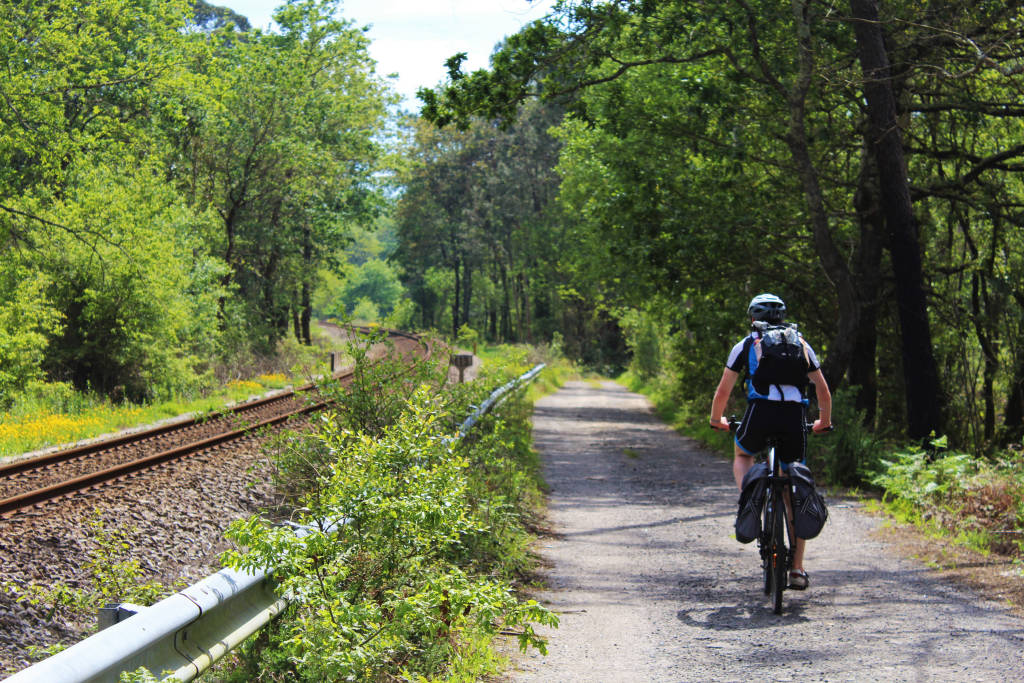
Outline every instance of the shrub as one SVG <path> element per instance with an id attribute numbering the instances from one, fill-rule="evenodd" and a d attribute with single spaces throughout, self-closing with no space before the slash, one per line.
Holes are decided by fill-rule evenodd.
<path id="1" fill-rule="evenodd" d="M 1024 531 L 1024 478 L 1019 457 L 1008 457 L 992 462 L 963 453 L 930 453 L 920 449 L 909 449 L 881 462 L 884 469 L 871 480 L 885 490 L 884 498 L 910 519 L 928 522 L 953 533 L 960 539 L 979 550 L 1021 554 L 1023 550 L 1019 537 Z M 936 440 L 932 445 L 944 448 L 944 440 Z"/>
<path id="2" fill-rule="evenodd" d="M 833 395 L 832 412 L 832 421 L 836 426 L 835 431 L 823 437 L 808 439 L 808 451 L 809 461 L 815 472 L 822 480 L 836 485 L 857 486 L 870 481 L 878 473 L 885 446 L 864 423 L 864 415 L 855 408 L 856 387 L 844 387 Z"/>
<path id="3" fill-rule="evenodd" d="M 519 602 L 507 580 L 497 578 L 492 566 L 505 555 L 507 536 L 515 536 L 517 492 L 523 490 L 511 451 L 522 452 L 522 437 L 510 448 L 509 431 L 498 425 L 490 436 L 452 446 L 443 438 L 452 431 L 448 404 L 427 385 L 421 385 L 392 424 L 356 434 L 339 419 L 325 419 L 313 441 L 295 442 L 297 455 L 303 443 L 316 449 L 325 480 L 305 496 L 296 520 L 313 532 L 302 538 L 256 517 L 231 524 L 228 537 L 249 551 L 226 554 L 228 565 L 249 569 L 274 567 L 281 591 L 294 597 L 289 619 L 278 625 L 267 646 L 247 655 L 253 667 L 295 680 L 373 680 L 390 676 L 431 676 L 443 672 L 463 644 L 506 628 L 517 628 L 521 646 L 545 648 L 532 623 L 556 624 L 556 617 L 533 601 Z M 473 472 L 486 462 L 486 474 Z"/>

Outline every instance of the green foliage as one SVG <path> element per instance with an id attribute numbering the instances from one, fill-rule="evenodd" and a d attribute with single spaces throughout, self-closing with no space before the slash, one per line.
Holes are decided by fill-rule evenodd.
<path id="1" fill-rule="evenodd" d="M 940 422 L 929 407 L 949 404 L 950 439 L 979 453 L 1024 435 L 1024 357 L 1020 346 L 1023 263 L 1018 230 L 1021 184 L 1019 163 L 1024 148 L 1006 149 L 1002 141 L 1021 137 L 1017 44 L 1022 34 L 1018 7 L 996 2 L 949 2 L 940 10 L 916 2 L 882 2 L 877 26 L 892 73 L 885 85 L 898 92 L 899 133 L 880 143 L 869 131 L 864 102 L 874 78 L 860 67 L 857 28 L 868 23 L 840 21 L 824 6 L 763 2 L 558 2 L 550 15 L 507 39 L 493 54 L 490 69 L 462 73 L 463 55 L 449 60 L 449 82 L 423 93 L 423 117 L 440 125 L 455 123 L 471 138 L 479 115 L 517 126 L 521 105 L 533 98 L 568 106 L 569 115 L 554 130 L 561 147 L 558 163 L 563 225 L 559 267 L 573 275 L 562 295 L 581 294 L 588 305 L 643 308 L 659 298 L 666 310 L 660 321 L 699 338 L 722 334 L 723 326 L 690 325 L 691 317 L 715 318 L 709 307 L 741 306 L 756 291 L 773 290 L 797 306 L 802 327 L 817 344 L 829 380 L 858 385 L 856 403 L 882 434 L 903 432 L 908 422 Z M 888 210 L 891 182 L 879 180 L 882 154 L 897 152 L 906 159 L 916 225 Z M 680 395 L 705 385 L 703 372 L 675 366 Z M 904 254 L 921 254 L 923 271 L 916 279 L 902 260 Z M 903 297 L 907 292 L 928 293 L 929 311 Z M 973 61 L 979 50 L 991 58 L 982 68 Z M 884 236 L 906 234 L 906 249 Z M 898 325 L 899 312 L 918 309 L 903 325 Z M 462 187 L 462 177 L 452 174 L 451 188 Z"/>
<path id="2" fill-rule="evenodd" d="M 233 40 L 232 32 L 219 42 L 198 35 L 192 43 L 198 71 L 176 122 L 179 182 L 197 210 L 213 209 L 219 217 L 217 228 L 207 233 L 209 248 L 231 269 L 222 284 L 232 286 L 246 338 L 259 349 L 269 350 L 290 331 L 293 311 L 309 314 L 318 271 L 335 259 L 336 244 L 344 241 L 350 223 L 371 218 L 381 203 L 373 176 L 382 153 L 376 134 L 384 126 L 390 94 L 373 69 L 364 33 L 338 15 L 338 1 L 308 1 L 284 4 L 274 13 L 281 33 L 249 32 L 244 41 Z"/>
<path id="3" fill-rule="evenodd" d="M 247 552 L 228 552 L 223 559 L 234 568 L 273 568 L 281 592 L 293 596 L 293 605 L 262 642 L 246 646 L 232 680 L 243 680 L 257 672 L 301 681 L 402 679 L 419 680 L 444 675 L 471 646 L 505 628 L 518 632 L 521 647 L 545 648 L 533 624 L 555 625 L 557 618 L 534 601 L 519 602 L 506 579 L 527 567 L 526 537 L 520 526 L 524 508 L 536 501 L 536 459 L 530 454 L 526 411 L 519 406 L 511 420 L 489 419 L 480 434 L 450 446 L 445 439 L 471 399 L 479 401 L 481 388 L 462 385 L 451 400 L 422 383 L 404 382 L 412 390 L 397 412 L 392 396 L 358 396 L 381 393 L 388 385 L 368 367 L 349 391 L 356 395 L 337 415 L 324 417 L 315 436 L 291 442 L 287 459 L 316 462 L 321 481 L 312 482 L 294 519 L 311 530 L 304 538 L 256 517 L 232 523 L 227 535 Z M 357 366 L 369 364 L 356 348 Z M 395 363 L 383 363 L 389 373 L 396 374 Z M 381 422 L 378 411 L 391 416 Z"/>
<path id="4" fill-rule="evenodd" d="M 382 434 L 385 429 L 396 422 L 407 410 L 407 404 L 414 391 L 422 386 L 441 387 L 448 368 L 440 358 L 423 361 L 410 354 L 406 357 L 398 354 L 384 329 L 370 334 L 358 333 L 346 347 L 346 353 L 354 362 L 354 372 L 350 383 L 343 387 L 330 387 L 331 396 L 338 406 L 338 418 L 343 428 L 354 433 L 365 433 L 373 436 Z"/>
<path id="5" fill-rule="evenodd" d="M 835 431 L 823 437 L 808 439 L 808 460 L 815 472 L 823 481 L 844 486 L 858 486 L 873 479 L 881 467 L 888 448 L 864 422 L 864 413 L 855 409 L 856 387 L 845 387 L 833 394 L 832 413 L 832 422 L 837 426 Z"/>
<path id="6" fill-rule="evenodd" d="M 330 266 L 351 222 L 370 218 L 381 205 L 374 178 L 382 152 L 377 133 L 384 126 L 389 95 L 374 71 L 363 32 L 337 16 L 337 2 L 291 2 L 279 9 L 279 32 L 250 31 L 243 16 L 205 2 L 122 0 L 99 0 L 87 3 L 10 4 L 0 16 L 0 45 L 5 74 L 0 91 L 6 114 L 0 117 L 0 240 L 8 257 L 0 266 L 0 402 L 41 375 L 115 397 L 148 400 L 201 390 L 212 365 L 233 355 L 270 354 L 304 317 L 308 326 L 312 287 L 319 268 Z"/>
<path id="7" fill-rule="evenodd" d="M 30 273 L 16 267 L 6 273 L 0 265 L 0 408 L 8 408 L 13 400 L 13 392 L 23 391 L 31 381 L 40 377 L 49 335 L 58 333 L 60 329 L 61 315 L 47 300 L 44 293 L 48 284 L 41 273 Z"/>
<path id="8" fill-rule="evenodd" d="M 651 315 L 631 308 L 620 317 L 619 322 L 624 331 L 627 346 L 630 350 L 632 355 L 630 366 L 632 372 L 643 381 L 651 380 L 658 375 L 662 368 L 662 356 L 661 343 L 665 333 L 658 328 L 658 324 Z"/>
<path id="9" fill-rule="evenodd" d="M 595 301 L 565 300 L 558 292 L 569 287 L 572 275 L 560 258 L 574 249 L 556 203 L 557 177 L 554 170 L 559 144 L 548 130 L 561 118 L 561 107 L 529 105 L 520 110 L 511 125 L 503 130 L 487 120 L 474 121 L 467 131 L 434 128 L 420 120 L 410 125 L 409 165 L 400 178 L 406 188 L 395 209 L 396 226 L 399 242 L 391 260 L 402 264 L 401 279 L 418 310 L 417 326 L 439 330 L 454 339 L 463 323 L 479 331 L 482 339 L 501 342 L 548 339 L 556 329 L 572 335 L 573 342 L 586 337 Z"/>
<path id="10" fill-rule="evenodd" d="M 416 314 L 416 304 L 410 299 L 404 298 L 399 300 L 392 311 L 386 318 L 384 322 L 386 326 L 395 329 L 406 330 L 410 330 L 414 329 L 413 325 Z"/>
<path id="11" fill-rule="evenodd" d="M 157 683 L 162 680 L 143 667 L 140 667 L 134 671 L 128 672 L 122 672 L 119 677 L 118 683 Z"/>
<path id="12" fill-rule="evenodd" d="M 884 500 L 910 519 L 934 525 L 950 533 L 956 538 L 983 552 L 993 551 L 1020 555 L 1023 549 L 1017 536 L 1024 532 L 1024 467 L 1019 454 L 1011 454 L 994 462 L 986 461 L 964 453 L 946 452 L 944 440 L 934 440 L 930 451 L 916 449 L 895 453 L 881 461 L 882 470 L 871 481 L 884 489 Z"/>
<path id="13" fill-rule="evenodd" d="M 438 361 L 424 361 L 400 357 L 383 329 L 368 333 L 349 327 L 351 339 L 346 345 L 345 355 L 351 362 L 355 374 L 344 385 L 334 382 L 323 383 L 317 389 L 333 406 L 330 412 L 320 417 L 322 424 L 340 424 L 344 433 L 379 435 L 406 411 L 406 405 L 413 392 L 420 386 L 441 386 L 447 368 Z M 318 489 L 336 455 L 316 433 L 312 435 L 285 432 L 271 441 L 270 454 L 275 466 L 275 486 L 289 497 Z"/>
<path id="14" fill-rule="evenodd" d="M 338 296 L 340 311 L 364 320 L 372 318 L 360 318 L 356 313 L 357 308 L 364 302 L 370 303 L 378 311 L 378 315 L 389 315 L 402 297 L 403 289 L 395 272 L 386 262 L 371 258 L 361 265 L 350 269 L 347 274 Z"/>
<path id="15" fill-rule="evenodd" d="M 457 332 L 456 342 L 464 347 L 472 349 L 473 353 L 476 353 L 477 347 L 480 340 L 480 334 L 467 324 L 462 324 Z"/>
<path id="16" fill-rule="evenodd" d="M 209 257 L 195 257 L 202 244 L 191 236 L 201 225 L 151 168 L 139 168 L 128 178 L 124 171 L 98 167 L 82 173 L 78 186 L 53 208 L 63 223 L 81 230 L 96 224 L 103 240 L 95 244 L 65 243 L 58 233 L 38 240 L 46 253 L 45 270 L 59 274 L 50 284 L 49 297 L 66 318 L 61 334 L 52 336 L 46 367 L 52 376 L 70 379 L 77 387 L 117 393 L 134 400 L 165 398 L 193 387 L 197 360 L 188 351 L 212 353 L 216 350 L 216 298 L 221 291 L 215 280 L 222 272 Z"/>
<path id="17" fill-rule="evenodd" d="M 360 322 L 377 322 L 380 317 L 380 312 L 378 307 L 375 303 L 365 298 L 358 301 L 352 312 L 352 320 Z"/>

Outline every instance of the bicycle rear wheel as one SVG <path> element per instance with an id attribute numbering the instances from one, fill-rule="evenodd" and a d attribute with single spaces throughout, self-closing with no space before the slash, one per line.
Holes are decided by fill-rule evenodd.
<path id="1" fill-rule="evenodd" d="M 785 537 L 785 507 L 780 490 L 776 489 L 772 492 L 773 504 L 769 549 L 770 579 L 774 613 L 781 614 L 782 610 L 782 594 L 787 585 L 788 573 L 788 553 Z"/>

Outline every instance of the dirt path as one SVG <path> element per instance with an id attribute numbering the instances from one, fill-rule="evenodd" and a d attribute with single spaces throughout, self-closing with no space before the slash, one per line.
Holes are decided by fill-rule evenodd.
<path id="1" fill-rule="evenodd" d="M 809 543 L 806 564 L 811 577 L 810 591 L 786 591 L 784 615 L 774 616 L 759 585 L 760 571 L 755 545 L 741 545 L 731 536 L 736 494 L 729 463 L 704 452 L 696 443 L 676 434 L 657 419 L 644 398 L 610 382 L 596 388 L 584 383 L 573 383 L 537 403 L 534 418 L 536 444 L 545 460 L 550 493 L 550 522 L 557 535 L 543 544 L 548 589 L 538 597 L 561 615 L 561 627 L 550 633 L 549 656 L 520 656 L 510 681 L 1024 681 L 1024 622 L 997 605 L 932 576 L 922 564 L 894 556 L 874 532 L 879 520 L 858 512 L 856 502 L 830 499 L 831 520 L 820 538 Z"/>

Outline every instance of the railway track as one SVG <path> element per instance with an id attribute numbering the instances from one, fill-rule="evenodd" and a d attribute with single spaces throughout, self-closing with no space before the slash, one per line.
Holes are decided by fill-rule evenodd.
<path id="1" fill-rule="evenodd" d="M 277 395 L 238 405 L 215 415 L 197 417 L 42 456 L 0 465 L 0 518 L 7 518 L 38 506 L 128 477 L 143 470 L 166 464 L 221 445 L 249 437 L 294 418 L 320 410 L 328 405 L 316 391 L 316 385 L 311 383 Z M 415 335 L 388 329 L 388 338 L 406 351 L 413 351 L 424 357 L 430 357 L 431 348 Z M 334 378 L 344 384 L 353 376 L 352 370 L 335 373 Z"/>

